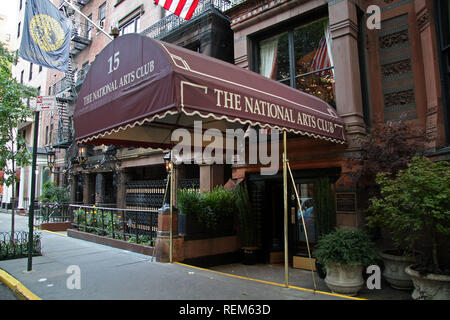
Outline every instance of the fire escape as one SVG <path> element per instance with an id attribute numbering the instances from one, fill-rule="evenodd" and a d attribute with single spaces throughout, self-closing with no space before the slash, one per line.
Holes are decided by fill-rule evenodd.
<path id="1" fill-rule="evenodd" d="M 52 132 L 52 147 L 56 149 L 66 149 L 65 167 L 70 166 L 70 160 L 77 151 L 74 141 L 72 118 L 78 92 L 85 77 L 89 66 L 85 66 L 79 71 L 76 70 L 76 65 L 74 61 L 77 54 L 90 45 L 91 41 L 91 27 L 84 18 L 79 15 L 66 3 L 61 0 L 59 8 L 68 18 L 72 20 L 71 45 L 69 64 L 68 70 L 63 78 L 54 84 L 49 90 L 49 94 L 56 96 L 58 107 L 53 117 L 52 123 L 56 125 Z M 80 9 L 90 1 L 88 0 L 71 0 L 69 1 Z"/>

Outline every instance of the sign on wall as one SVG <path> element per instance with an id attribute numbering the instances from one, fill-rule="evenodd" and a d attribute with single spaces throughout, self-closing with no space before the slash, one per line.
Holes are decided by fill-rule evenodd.
<path id="1" fill-rule="evenodd" d="M 51 110 L 55 109 L 57 105 L 56 98 L 55 96 L 39 96 L 30 100 L 30 106 L 32 109 L 36 111 Z"/>

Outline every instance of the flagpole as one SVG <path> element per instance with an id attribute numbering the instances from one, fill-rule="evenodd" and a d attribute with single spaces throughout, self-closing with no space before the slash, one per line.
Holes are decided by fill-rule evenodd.
<path id="1" fill-rule="evenodd" d="M 111 40 L 115 39 L 105 31 L 84 14 L 77 8 L 71 3 L 65 0 L 62 0 L 66 3 L 71 7 L 78 13 L 87 20 L 94 25 L 97 29 L 103 33 Z"/>

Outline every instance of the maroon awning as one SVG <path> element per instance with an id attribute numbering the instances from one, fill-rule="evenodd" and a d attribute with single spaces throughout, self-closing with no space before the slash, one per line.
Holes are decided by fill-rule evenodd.
<path id="1" fill-rule="evenodd" d="M 83 144 L 99 144 L 144 147 L 170 147 L 172 129 L 180 127 L 191 129 L 195 120 L 203 120 L 203 129 L 214 128 L 221 130 L 248 125 L 274 128 L 339 143 L 346 143 L 344 123 L 331 106 L 318 98 L 294 89 L 237 66 L 170 44 L 137 34 L 129 34 L 116 38 L 99 54 L 92 65 L 80 90 L 74 115 L 75 130 L 77 142 Z"/>

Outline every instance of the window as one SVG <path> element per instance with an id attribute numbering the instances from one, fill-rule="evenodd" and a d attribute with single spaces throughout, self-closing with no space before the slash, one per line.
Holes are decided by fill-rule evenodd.
<path id="1" fill-rule="evenodd" d="M 33 63 L 30 63 L 29 72 L 29 80 L 32 80 L 33 70 Z"/>
<path id="2" fill-rule="evenodd" d="M 41 94 L 41 87 L 40 85 L 37 89 L 38 93 L 38 96 L 42 95 Z"/>
<path id="3" fill-rule="evenodd" d="M 23 2 L 23 0 L 19 0 L 19 10 L 23 9 L 22 8 Z"/>
<path id="4" fill-rule="evenodd" d="M 41 66 L 43 65 L 39 65 L 39 72 L 42 72 L 43 67 Z"/>
<path id="5" fill-rule="evenodd" d="M 289 29 L 288 31 L 261 40 L 257 42 L 257 52 L 258 50 L 257 64 L 258 72 L 266 77 L 276 80 L 282 83 L 318 97 L 334 106 L 335 106 L 334 87 L 334 71 L 333 60 L 331 54 L 331 39 L 328 22 L 328 18 L 323 18 L 298 27 Z"/>
<path id="6" fill-rule="evenodd" d="M 93 26 L 91 22 L 87 21 L 87 37 L 90 41 L 92 38 L 92 32 Z M 88 17 L 92 22 L 92 12 Z"/>
<path id="7" fill-rule="evenodd" d="M 17 38 L 21 37 L 20 36 L 21 28 L 21 22 L 18 23 Z"/>
<path id="8" fill-rule="evenodd" d="M 104 29 L 106 13 L 106 2 L 105 2 L 99 7 L 98 14 L 99 26 L 103 29 Z"/>
<path id="9" fill-rule="evenodd" d="M 435 3 L 436 24 L 437 35 L 439 46 L 439 60 L 441 75 L 441 81 L 444 109 L 446 137 L 446 144 L 450 146 L 450 0 L 436 0 Z"/>
<path id="10" fill-rule="evenodd" d="M 23 77 L 24 79 L 24 70 L 21 71 L 20 83 L 23 84 L 23 79 L 24 81 Z"/>
<path id="11" fill-rule="evenodd" d="M 138 15 L 138 16 L 127 22 L 127 23 L 120 27 L 120 29 L 119 34 L 122 35 L 130 33 L 136 33 L 139 31 L 140 23 L 140 15 Z"/>
<path id="12" fill-rule="evenodd" d="M 45 145 L 48 145 L 49 141 L 49 126 L 46 126 L 45 131 Z"/>

